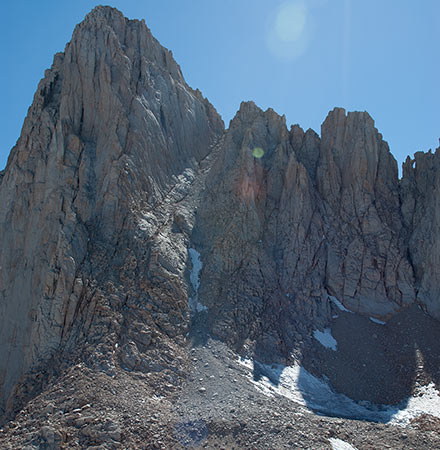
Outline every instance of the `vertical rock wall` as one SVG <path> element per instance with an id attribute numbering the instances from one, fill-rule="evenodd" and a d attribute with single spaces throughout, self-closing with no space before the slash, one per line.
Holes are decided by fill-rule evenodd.
<path id="1" fill-rule="evenodd" d="M 19 140 L 0 179 L 0 414 L 29 397 L 48 361 L 61 362 L 87 353 L 100 369 L 111 373 L 117 363 L 128 371 L 162 372 L 171 379 L 179 372 L 190 315 L 187 298 L 195 295 L 190 285 L 188 249 L 193 247 L 202 260 L 196 307 L 193 311 L 215 335 L 239 348 L 252 347 L 259 356 L 290 355 L 310 333 L 310 326 L 324 327 L 333 312 L 327 296 L 335 296 L 350 310 L 383 319 L 417 301 L 434 317 L 440 318 L 440 170 L 440 152 L 417 155 L 405 163 L 403 179 L 398 181 L 397 165 L 367 112 L 346 113 L 341 107 L 333 110 L 322 125 L 321 138 L 312 130 L 303 131 L 297 124 L 288 131 L 284 119 L 270 109 L 264 112 L 251 102 L 243 103 L 225 134 L 223 122 L 209 102 L 187 85 L 171 53 L 157 42 L 143 22 L 127 20 L 112 7 L 97 7 L 77 26 L 63 53 L 59 53 L 38 87 Z"/>
<path id="2" fill-rule="evenodd" d="M 284 119 L 269 109 L 264 113 L 252 103 L 243 103 L 227 132 L 221 153 L 212 170 L 199 211 L 195 235 L 203 247 L 202 256 L 205 264 L 200 287 L 200 297 L 203 304 L 209 305 L 211 328 L 215 334 L 239 347 L 252 342 L 264 353 L 279 352 L 285 355 L 301 341 L 308 324 L 324 325 L 330 318 L 328 295 L 336 296 L 350 310 L 367 315 L 385 318 L 419 300 L 434 316 L 438 316 L 438 249 L 435 188 L 439 181 L 436 155 L 417 154 L 414 169 L 407 162 L 403 180 L 399 181 L 396 162 L 368 114 L 364 112 L 346 113 L 341 107 L 331 111 L 322 126 L 321 139 L 311 130 L 305 132 L 297 125 L 287 130 Z"/>
<path id="3" fill-rule="evenodd" d="M 223 123 L 209 102 L 186 84 L 179 68 L 169 51 L 160 46 L 143 22 L 126 20 L 115 8 L 96 7 L 76 29 L 64 52 L 55 56 L 53 65 L 40 83 L 17 145 L 12 151 L 1 182 L 0 209 L 0 377 L 1 387 L 0 408 L 4 409 L 15 384 L 31 369 L 42 365 L 68 343 L 74 348 L 76 342 L 105 334 L 119 333 L 130 313 L 129 303 L 143 310 L 137 321 L 139 330 L 162 321 L 160 332 L 176 335 L 175 327 L 185 327 L 186 299 L 184 276 L 186 252 L 173 256 L 180 264 L 169 278 L 159 255 L 171 253 L 159 233 L 169 220 L 168 212 L 159 213 L 161 205 L 185 172 L 194 173 L 223 131 Z M 161 275 L 163 284 L 158 287 L 154 280 Z M 153 311 L 145 312 L 147 303 Z"/>
<path id="4" fill-rule="evenodd" d="M 415 285 L 418 301 L 426 308 L 427 312 L 436 318 L 440 318 L 440 181 L 440 147 L 433 153 L 417 152 L 412 160 L 408 157 L 403 167 L 403 176 L 401 184 L 401 197 L 403 221 L 408 232 L 408 256 L 414 268 L 415 274 Z"/>

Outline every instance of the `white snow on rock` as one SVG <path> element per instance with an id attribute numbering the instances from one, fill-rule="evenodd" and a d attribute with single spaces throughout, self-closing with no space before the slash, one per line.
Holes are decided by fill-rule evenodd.
<path id="1" fill-rule="evenodd" d="M 193 297 L 188 299 L 189 304 L 190 308 L 193 313 L 200 312 L 208 309 L 205 305 L 201 304 L 198 300 L 198 291 L 200 283 L 200 272 L 203 266 L 200 256 L 199 252 L 192 248 L 188 250 L 191 260 L 192 264 L 192 269 L 190 275 L 190 280 L 193 287 L 195 293 Z"/>
<path id="2" fill-rule="evenodd" d="M 332 448 L 332 450 L 357 450 L 356 447 L 352 446 L 352 445 L 340 439 L 336 438 L 330 438 L 329 440 L 331 444 Z"/>
<path id="3" fill-rule="evenodd" d="M 428 414 L 440 418 L 440 393 L 436 389 L 434 383 L 430 383 L 428 386 L 420 386 L 414 396 L 408 399 L 408 403 L 403 409 L 397 410 L 391 421 L 392 423 L 404 426 L 408 424 L 411 419 L 423 414 Z"/>
<path id="4" fill-rule="evenodd" d="M 323 346 L 332 350 L 335 351 L 337 350 L 337 342 L 332 335 L 331 332 L 330 328 L 326 328 L 322 331 L 316 330 L 313 333 L 314 338 L 320 342 Z"/>
<path id="5" fill-rule="evenodd" d="M 386 325 L 386 322 L 380 320 L 373 317 L 369 317 L 370 320 L 375 323 L 381 325 Z"/>
<path id="6" fill-rule="evenodd" d="M 191 247 L 188 251 L 191 259 L 192 265 L 192 270 L 190 275 L 190 279 L 195 292 L 197 292 L 199 287 L 199 278 L 200 272 L 203 266 L 203 264 L 200 257 L 200 253 Z"/>
<path id="7" fill-rule="evenodd" d="M 270 397 L 281 395 L 320 414 L 385 423 L 405 427 L 414 418 L 422 414 L 429 414 L 440 418 L 440 394 L 435 388 L 434 384 L 418 388 L 413 396 L 397 405 L 377 405 L 365 401 L 358 403 L 343 394 L 334 391 L 326 380 L 315 377 L 302 367 L 297 365 L 287 367 L 279 364 L 266 365 L 259 362 L 241 359 L 239 363 L 248 368 L 249 372 L 248 377 L 258 391 Z"/>
<path id="8" fill-rule="evenodd" d="M 344 306 L 336 297 L 328 295 L 328 298 L 342 311 L 343 311 L 351 313 L 355 313 L 354 312 L 349 310 L 350 309 L 345 308 Z"/>

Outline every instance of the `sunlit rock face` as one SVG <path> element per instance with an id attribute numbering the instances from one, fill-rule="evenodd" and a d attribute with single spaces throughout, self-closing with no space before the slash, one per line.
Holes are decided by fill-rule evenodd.
<path id="1" fill-rule="evenodd" d="M 144 22 L 126 20 L 116 9 L 98 6 L 77 26 L 63 53 L 55 54 L 54 63 L 40 83 L 17 144 L 0 179 L 0 412 L 10 411 L 37 392 L 46 374 L 80 357 L 111 377 L 117 367 L 129 372 L 157 374 L 176 385 L 184 364 L 186 337 L 192 322 L 203 323 L 206 330 L 238 349 L 246 348 L 262 359 L 291 356 L 318 329 L 326 329 L 335 309 L 329 295 L 356 313 L 384 320 L 417 300 L 433 317 L 440 317 L 440 256 L 439 153 L 418 155 L 404 166 L 404 177 L 399 182 L 396 162 L 367 112 L 348 113 L 337 107 L 322 124 L 321 137 L 296 125 L 287 129 L 285 119 L 270 109 L 264 112 L 251 102 L 243 103 L 227 131 L 212 105 L 187 85 L 173 56 L 154 39 Z"/>
<path id="2" fill-rule="evenodd" d="M 63 351 L 93 338 L 114 340 L 126 323 L 130 323 L 130 335 L 120 345 L 131 357 L 122 352 L 121 357 L 126 365 L 134 367 L 150 364 L 140 356 L 151 342 L 132 344 L 137 335 L 150 336 L 165 334 L 161 344 L 166 347 L 167 339 L 184 338 L 186 323 L 183 317 L 187 312 L 185 275 L 186 243 L 183 234 L 171 241 L 166 228 L 171 228 L 174 206 L 161 213 L 160 206 L 177 184 L 180 190 L 172 199 L 177 202 L 192 182 L 200 161 L 208 155 L 214 142 L 223 132 L 223 122 L 209 102 L 185 83 L 179 67 L 168 50 L 160 46 L 143 22 L 126 20 L 116 9 L 97 7 L 76 28 L 64 52 L 55 55 L 54 62 L 39 85 L 16 147 L 12 150 L 7 167 L 1 179 L 0 220 L 0 410 L 27 392 L 14 392 L 14 385 L 30 370 L 35 369 Z M 154 363 L 159 367 L 163 361 L 159 354 Z M 103 355 L 112 350 L 104 346 Z"/>

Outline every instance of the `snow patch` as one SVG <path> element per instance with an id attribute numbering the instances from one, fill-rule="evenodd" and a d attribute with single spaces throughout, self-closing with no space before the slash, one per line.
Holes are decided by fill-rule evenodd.
<path id="1" fill-rule="evenodd" d="M 357 450 L 356 447 L 354 447 L 350 444 L 340 439 L 336 438 L 330 438 L 329 440 L 331 444 L 332 448 L 332 450 Z"/>
<path id="2" fill-rule="evenodd" d="M 404 409 L 397 410 L 390 423 L 392 423 L 403 426 L 407 425 L 410 421 L 412 419 L 423 414 L 428 414 L 440 418 L 440 393 L 436 389 L 434 383 L 431 383 L 426 386 L 420 386 L 414 396 L 408 399 L 408 403 Z"/>
<path id="3" fill-rule="evenodd" d="M 331 332 L 330 328 L 325 328 L 322 332 L 316 329 L 313 333 L 314 338 L 320 342 L 323 346 L 332 350 L 335 351 L 337 350 L 337 342 L 332 335 Z"/>
<path id="4" fill-rule="evenodd" d="M 190 308 L 193 313 L 200 312 L 208 309 L 205 305 L 201 304 L 198 300 L 198 291 L 200 284 L 200 274 L 203 264 L 200 257 L 200 253 L 191 247 L 188 251 L 191 259 L 192 265 L 192 269 L 190 275 L 190 280 L 193 287 L 195 293 L 193 297 L 188 299 L 189 304 Z"/>
<path id="5" fill-rule="evenodd" d="M 197 292 L 200 284 L 199 278 L 200 272 L 203 266 L 203 264 L 200 257 L 200 253 L 195 250 L 196 249 L 190 248 L 189 250 L 189 254 L 191 259 L 192 265 L 192 270 L 190 275 L 190 279 L 195 292 Z"/>
<path id="6" fill-rule="evenodd" d="M 192 307 L 193 312 L 200 312 L 208 310 L 207 306 L 204 305 L 199 302 L 194 302 L 193 299 L 190 299 Z"/>
<path id="7" fill-rule="evenodd" d="M 348 313 L 353 313 L 355 312 L 348 310 L 350 309 L 345 308 L 343 304 L 337 299 L 336 298 L 336 297 L 328 295 L 329 300 L 331 300 L 341 311 L 350 312 Z"/>
<path id="8" fill-rule="evenodd" d="M 373 317 L 369 317 L 370 320 L 375 323 L 381 325 L 386 325 L 386 322 L 380 320 Z"/>
<path id="9" fill-rule="evenodd" d="M 434 384 L 418 388 L 413 396 L 397 405 L 378 405 L 365 401 L 358 403 L 346 396 L 333 390 L 331 386 L 326 380 L 315 377 L 298 364 L 288 367 L 278 364 L 266 365 L 256 361 L 244 360 L 239 360 L 240 364 L 249 369 L 248 377 L 258 391 L 269 397 L 281 395 L 320 414 L 384 423 L 406 427 L 412 419 L 422 414 L 429 414 L 440 418 L 440 394 L 435 388 Z"/>

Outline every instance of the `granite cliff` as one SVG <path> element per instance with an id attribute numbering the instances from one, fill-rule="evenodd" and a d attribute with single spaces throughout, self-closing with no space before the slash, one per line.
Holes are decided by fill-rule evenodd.
<path id="1" fill-rule="evenodd" d="M 399 338 L 401 317 L 410 317 L 438 335 L 440 311 L 440 150 L 408 157 L 400 180 L 396 162 L 369 114 L 335 108 L 324 121 L 320 135 L 295 125 L 288 129 L 284 118 L 270 109 L 263 111 L 251 102 L 244 102 L 227 129 L 209 101 L 187 85 L 172 54 L 156 41 L 143 21 L 129 20 L 112 7 L 97 7 L 77 26 L 63 53 L 58 53 L 40 83 L 18 139 L 0 179 L 0 414 L 5 422 L 17 416 L 26 404 L 35 404 L 66 378 L 92 380 L 96 389 L 123 379 L 130 396 L 142 395 L 151 400 L 156 392 L 165 397 L 178 392 L 191 364 L 189 345 L 202 345 L 213 338 L 255 361 L 294 363 L 302 360 L 316 375 L 325 373 L 339 390 L 358 400 L 393 402 L 410 393 L 414 373 L 406 373 L 403 383 L 408 389 L 396 396 L 365 391 L 343 382 L 329 356 L 315 351 L 313 361 L 304 356 L 315 345 L 312 330 L 349 326 L 357 333 L 353 320 L 397 323 L 395 331 L 391 324 L 383 341 Z M 61 432 L 62 425 L 41 431 L 20 441 L 57 448 L 68 444 L 139 445 L 113 428 L 83 435 Z M 428 366 L 425 382 L 440 383 L 438 343 L 432 348 L 414 331 Z M 87 404 L 73 392 L 63 411 Z M 356 349 L 348 349 L 339 368 L 357 361 Z M 398 358 L 410 358 L 414 348 Z M 65 427 L 81 428 L 71 421 Z"/>
<path id="2" fill-rule="evenodd" d="M 108 8 L 96 8 L 76 29 L 64 52 L 55 56 L 53 65 L 39 85 L 16 147 L 12 150 L 1 186 L 1 323 L 1 404 L 3 409 L 17 382 L 25 373 L 42 364 L 64 349 L 92 339 L 112 339 L 112 333 L 120 334 L 120 327 L 127 323 L 138 328 L 146 344 L 149 336 L 148 320 L 157 320 L 164 333 L 183 339 L 187 323 L 187 289 L 184 274 L 187 247 L 181 234 L 171 240 L 170 220 L 202 160 L 208 155 L 223 132 L 223 123 L 214 109 L 199 93 L 189 88 L 171 54 L 156 41 L 142 22 L 126 20 L 118 11 Z M 133 324 L 130 317 L 133 312 L 136 317 Z"/>

